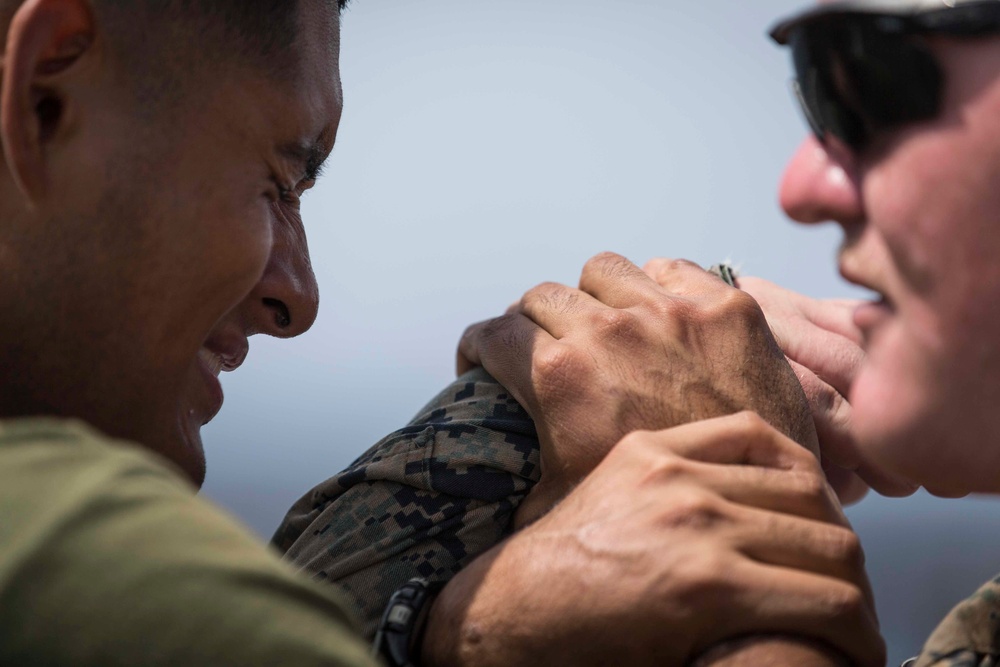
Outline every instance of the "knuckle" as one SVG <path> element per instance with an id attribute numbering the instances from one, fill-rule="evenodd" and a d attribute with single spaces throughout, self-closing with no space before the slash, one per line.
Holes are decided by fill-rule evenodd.
<path id="1" fill-rule="evenodd" d="M 867 604 L 864 594 L 855 586 L 845 583 L 835 588 L 830 592 L 828 600 L 830 613 L 832 617 L 840 619 L 850 618 L 857 619 L 865 617 Z"/>
<path id="2" fill-rule="evenodd" d="M 724 511 L 717 498 L 707 492 L 692 488 L 673 500 L 664 510 L 661 518 L 663 525 L 673 528 L 680 528 L 696 530 L 703 530 L 718 524 L 725 519 Z"/>
<path id="3" fill-rule="evenodd" d="M 643 316 L 663 327 L 690 320 L 694 314 L 691 303 L 686 299 L 673 294 L 664 294 L 655 298 L 646 299 L 641 305 Z"/>
<path id="4" fill-rule="evenodd" d="M 650 260 L 644 265 L 643 270 L 648 274 L 655 277 L 659 275 L 668 265 L 669 260 L 662 258 L 655 258 Z"/>
<path id="5" fill-rule="evenodd" d="M 798 494 L 802 500 L 813 505 L 824 504 L 829 500 L 828 487 L 824 477 L 816 472 L 812 471 L 807 472 L 799 471 L 794 472 L 789 472 L 790 477 L 795 480 L 794 484 Z"/>
<path id="6" fill-rule="evenodd" d="M 776 444 L 783 456 L 789 463 L 792 469 L 802 474 L 812 476 L 820 486 L 825 485 L 825 478 L 820 461 L 813 453 L 796 441 L 784 437 L 776 438 Z"/>
<path id="7" fill-rule="evenodd" d="M 562 393 L 569 388 L 578 387 L 581 383 L 586 382 L 589 374 L 589 367 L 581 354 L 573 348 L 560 343 L 554 343 L 543 347 L 535 352 L 532 358 L 532 372 L 536 380 L 540 398 L 551 398 Z"/>
<path id="8" fill-rule="evenodd" d="M 729 573 L 732 569 L 732 564 L 726 554 L 715 549 L 703 550 L 694 557 L 685 559 L 675 565 L 677 580 L 676 590 L 671 593 L 683 604 L 693 603 L 702 607 L 714 600 L 726 599 L 730 590 L 733 588 Z"/>
<path id="9" fill-rule="evenodd" d="M 730 418 L 739 435 L 758 448 L 765 448 L 786 460 L 789 468 L 804 476 L 815 476 L 817 484 L 822 485 L 824 480 L 819 462 L 810 451 L 797 442 L 786 436 L 755 411 L 741 411 Z"/>
<path id="10" fill-rule="evenodd" d="M 634 265 L 624 257 L 616 253 L 606 251 L 596 255 L 589 260 L 585 266 L 585 272 L 593 271 L 605 277 L 613 278 L 620 277 L 629 273 L 634 269 Z"/>
<path id="11" fill-rule="evenodd" d="M 808 368 L 795 369 L 796 377 L 814 414 L 823 414 L 828 413 L 832 410 L 835 401 L 834 392 L 831 387 L 822 381 Z"/>
<path id="12" fill-rule="evenodd" d="M 664 456 L 654 470 L 657 476 L 662 480 L 674 480 L 682 478 L 689 473 L 691 468 L 687 460 L 678 456 Z"/>
<path id="13" fill-rule="evenodd" d="M 632 337 L 639 324 L 638 317 L 633 313 L 623 310 L 607 308 L 603 308 L 594 312 L 592 316 L 592 321 L 595 331 L 601 340 L 612 340 L 624 337 Z"/>
<path id="14" fill-rule="evenodd" d="M 652 433 L 648 431 L 640 431 L 631 432 L 622 437 L 616 448 L 625 451 L 642 451 L 650 444 Z"/>
<path id="15" fill-rule="evenodd" d="M 832 555 L 839 561 L 847 565 L 855 572 L 864 572 L 865 557 L 860 538 L 851 530 L 844 528 L 838 528 L 831 536 Z"/>
<path id="16" fill-rule="evenodd" d="M 632 431 L 621 438 L 612 448 L 608 457 L 639 468 L 644 470 L 648 467 L 651 460 L 655 461 L 660 454 L 657 447 L 654 433 L 650 431 Z"/>
<path id="17" fill-rule="evenodd" d="M 461 342 L 471 342 L 481 331 L 482 325 L 479 323 L 467 326 L 462 333 L 460 339 Z"/>
<path id="18" fill-rule="evenodd" d="M 757 326 L 765 322 L 765 316 L 757 301 L 747 293 L 739 289 L 725 288 L 712 301 L 708 308 L 711 316 L 718 319 Z"/>
<path id="19" fill-rule="evenodd" d="M 546 309 L 561 312 L 569 311 L 577 299 L 577 294 L 572 290 L 564 285 L 554 282 L 543 282 L 530 290 L 524 297 L 525 304 L 537 304 Z"/>
<path id="20" fill-rule="evenodd" d="M 677 259 L 665 260 L 669 263 L 667 265 L 670 271 L 684 271 L 697 270 L 702 273 L 706 272 L 701 266 L 689 260 L 680 258 L 675 258 Z"/>
<path id="21" fill-rule="evenodd" d="M 735 414 L 731 418 L 734 425 L 743 436 L 752 441 L 772 440 L 774 433 L 773 428 L 757 412 L 750 410 L 745 410 Z"/>
<path id="22" fill-rule="evenodd" d="M 510 330 L 513 319 L 513 315 L 504 315 L 484 321 L 467 329 L 467 335 L 474 335 L 486 340 L 488 340 L 503 336 Z"/>
<path id="23" fill-rule="evenodd" d="M 690 466 L 688 461 L 682 457 L 668 453 L 661 455 L 655 463 L 649 468 L 649 476 L 661 483 L 669 481 L 677 480 L 686 476 L 690 471 Z"/>
<path id="24" fill-rule="evenodd" d="M 738 289 L 726 288 L 718 294 L 714 294 L 709 298 L 700 298 L 695 301 L 692 319 L 701 326 L 716 330 L 723 327 L 727 329 L 742 332 L 755 330 L 766 326 L 766 320 L 756 301 Z"/>
<path id="25" fill-rule="evenodd" d="M 563 291 L 566 287 L 558 282 L 546 281 L 537 285 L 527 293 L 538 296 L 543 296 Z"/>

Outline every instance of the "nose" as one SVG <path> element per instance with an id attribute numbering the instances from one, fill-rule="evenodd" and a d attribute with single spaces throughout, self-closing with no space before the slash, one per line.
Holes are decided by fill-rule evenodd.
<path id="1" fill-rule="evenodd" d="M 862 197 L 852 155 L 848 149 L 838 146 L 834 138 L 822 144 L 812 135 L 802 143 L 787 166 L 780 188 L 780 204 L 790 218 L 801 223 L 812 223 L 833 220 L 843 223 L 859 220 L 863 214 Z"/>
<path id="2" fill-rule="evenodd" d="M 317 315 L 319 299 L 318 288 L 312 267 L 305 233 L 298 212 L 276 203 L 271 254 L 261 278 L 242 304 L 244 324 L 249 334 L 262 333 L 283 338 L 289 338 L 302 334 L 312 326 Z"/>

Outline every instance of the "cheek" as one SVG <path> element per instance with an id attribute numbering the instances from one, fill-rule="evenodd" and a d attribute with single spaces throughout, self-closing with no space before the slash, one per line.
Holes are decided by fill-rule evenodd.
<path id="1" fill-rule="evenodd" d="M 925 348 L 906 325 L 896 320 L 876 333 L 867 344 L 867 361 L 851 386 L 850 399 L 853 410 L 853 426 L 859 442 L 867 457 L 884 469 L 913 481 L 923 481 L 925 476 L 919 464 L 925 456 L 920 453 L 921 443 L 912 437 L 925 428 L 924 421 L 931 412 L 935 402 L 930 361 Z"/>
<path id="2" fill-rule="evenodd" d="M 260 278 L 269 259 L 273 243 L 272 213 L 269 206 L 262 199 L 259 204 L 248 207 L 230 207 L 225 211 L 218 211 L 216 219 L 217 223 L 210 236 L 206 237 L 202 252 L 207 278 L 205 287 L 224 301 L 226 310 L 236 305 L 253 287 Z"/>
<path id="3" fill-rule="evenodd" d="M 997 327 L 988 325 L 983 314 L 970 326 L 955 326 L 961 312 L 968 310 L 964 303 L 936 306 L 906 304 L 867 342 L 868 359 L 851 388 L 850 399 L 853 409 L 853 427 L 865 455 L 880 468 L 947 495 L 996 490 L 995 471 L 1000 463 L 1000 448 L 991 447 L 995 433 L 1000 432 L 1000 358 L 993 334 Z M 996 320 L 996 306 L 991 315 Z"/>

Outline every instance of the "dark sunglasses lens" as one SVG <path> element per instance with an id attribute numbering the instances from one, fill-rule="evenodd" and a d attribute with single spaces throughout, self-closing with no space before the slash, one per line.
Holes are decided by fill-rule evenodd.
<path id="1" fill-rule="evenodd" d="M 811 128 L 819 139 L 823 140 L 830 134 L 856 149 L 866 141 L 864 123 L 845 102 L 833 77 L 832 49 L 827 38 L 813 29 L 804 28 L 794 31 L 790 40 L 796 77 L 796 93 Z"/>
<path id="2" fill-rule="evenodd" d="M 938 65 L 919 36 L 885 32 L 879 29 L 876 20 L 853 18 L 812 24 L 795 29 L 790 39 L 800 98 L 814 131 L 822 140 L 830 134 L 856 150 L 863 149 L 874 135 L 897 129 L 906 123 L 933 118 L 938 112 L 941 88 L 941 75 Z"/>

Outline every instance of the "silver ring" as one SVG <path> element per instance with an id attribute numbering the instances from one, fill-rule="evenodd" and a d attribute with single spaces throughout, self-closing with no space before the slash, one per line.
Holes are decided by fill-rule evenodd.
<path id="1" fill-rule="evenodd" d="M 732 287 L 737 287 L 735 282 L 738 275 L 736 270 L 729 262 L 723 262 L 709 267 L 708 271 L 716 275 L 729 285 Z"/>

